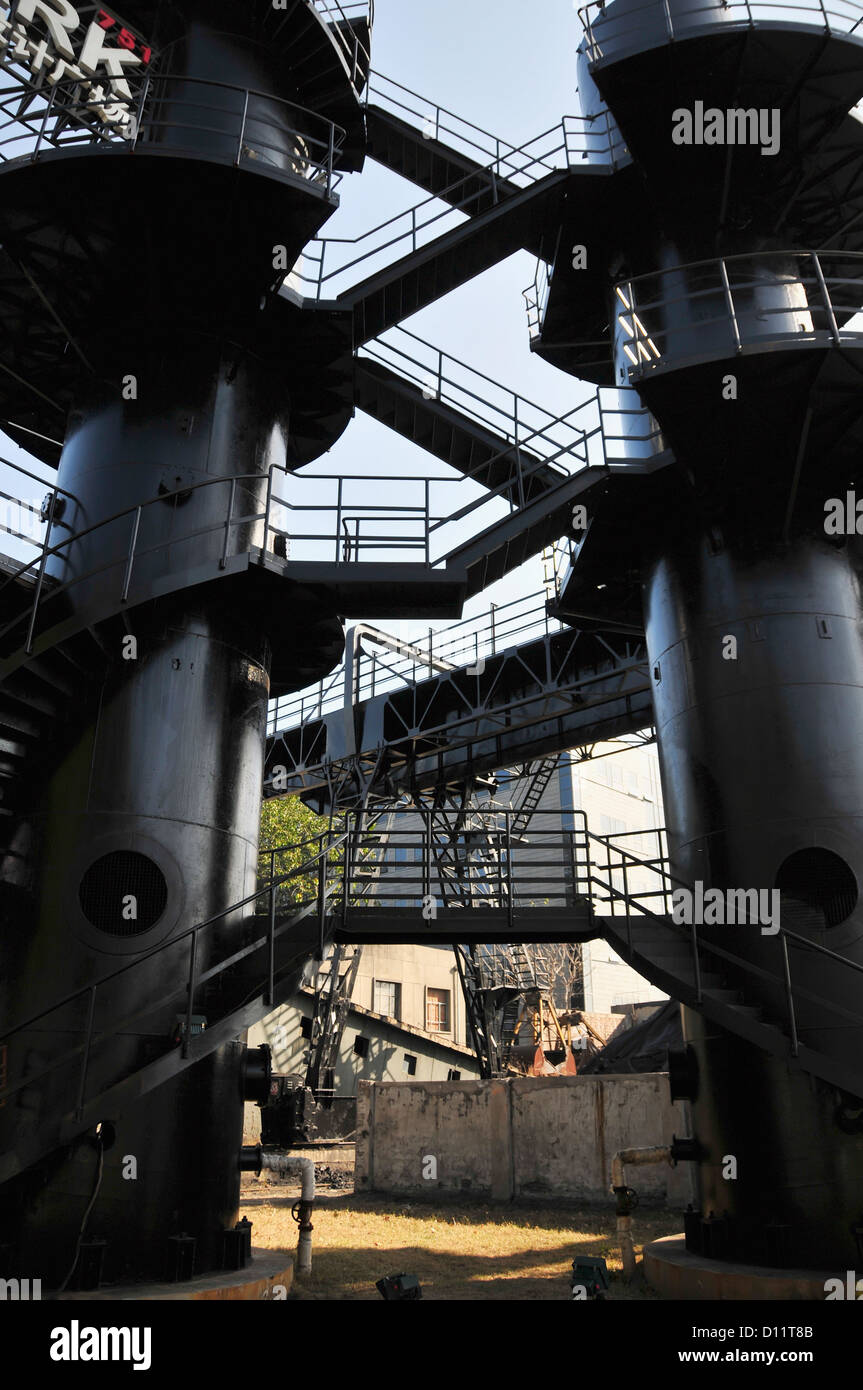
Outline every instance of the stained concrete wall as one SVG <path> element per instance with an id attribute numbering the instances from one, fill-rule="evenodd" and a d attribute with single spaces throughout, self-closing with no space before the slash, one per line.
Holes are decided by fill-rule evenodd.
<path id="1" fill-rule="evenodd" d="M 607 1205 L 611 1200 L 611 1160 L 618 1149 L 671 1144 L 672 1138 L 691 1135 L 685 1102 L 670 1102 L 667 1073 L 617 1076 L 531 1077 L 472 1082 L 360 1083 L 358 1090 L 357 1136 L 355 1181 L 357 1190 L 415 1194 L 469 1194 L 501 1200 L 551 1198 Z M 642 1199 L 665 1202 L 678 1209 L 693 1201 L 693 1164 L 642 1166 L 626 1177 Z"/>

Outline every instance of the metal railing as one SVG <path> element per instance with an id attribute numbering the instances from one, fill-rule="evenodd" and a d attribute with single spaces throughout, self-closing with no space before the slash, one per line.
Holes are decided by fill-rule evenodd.
<path id="1" fill-rule="evenodd" d="M 863 1013 L 856 1012 L 800 983 L 797 968 L 792 972 L 793 952 L 808 953 L 856 975 L 863 974 L 863 965 L 775 922 L 776 929 L 766 938 L 776 959 L 773 971 L 719 944 L 715 937 L 705 938 L 698 923 L 672 925 L 675 893 L 682 888 L 691 895 L 693 886 L 671 873 L 665 829 L 601 836 L 588 832 L 589 842 L 605 846 L 605 860 L 591 868 L 591 889 L 595 900 L 604 903 L 600 916 L 625 919 L 628 950 L 633 951 L 633 923 L 657 918 L 689 948 L 696 1005 L 702 1005 L 705 993 L 703 978 L 709 968 L 722 971 L 731 966 L 736 982 L 759 981 L 774 1005 L 784 1000 L 785 1026 L 792 1056 L 799 1056 L 802 1006 L 813 1005 L 830 1010 L 842 1023 L 830 1022 L 831 1028 L 863 1025 Z M 736 924 L 760 925 L 748 902 L 748 891 L 743 890 L 748 904 Z M 618 840 L 641 838 L 642 848 L 637 852 L 632 845 L 622 848 Z M 655 838 L 655 846 L 643 847 L 643 842 Z M 649 959 L 649 948 L 642 948 L 642 953 Z M 805 978 L 805 968 L 798 972 Z"/>
<path id="2" fill-rule="evenodd" d="M 724 30 L 730 27 L 763 27 L 772 23 L 784 26 L 814 27 L 847 37 L 860 34 L 863 18 L 856 0 L 712 0 L 695 7 L 688 3 L 678 9 L 674 0 L 644 0 L 639 4 L 629 4 L 617 14 L 615 4 L 600 0 L 593 0 L 577 10 L 586 36 L 587 49 L 591 62 L 665 42 L 680 41 L 712 28 Z"/>
<path id="3" fill-rule="evenodd" d="M 36 483 L 41 496 L 23 497 L 24 483 L 20 493 L 7 492 L 4 485 L 13 486 L 12 482 L 0 471 L 0 531 L 41 555 L 44 544 L 45 529 L 53 518 L 58 525 L 67 502 L 76 503 L 78 499 L 67 489 L 19 464 L 0 457 L 0 470 L 4 469 L 32 483 Z"/>
<path id="4" fill-rule="evenodd" d="M 151 145 L 208 157 L 237 166 L 251 164 L 267 171 L 322 185 L 329 195 L 341 179 L 336 167 L 346 136 L 345 131 L 318 113 L 262 91 L 214 81 L 162 73 L 146 75 L 124 121 L 108 121 L 100 113 L 104 105 L 94 97 L 87 103 L 69 101 L 56 85 L 44 92 L 1 63 L 0 76 L 12 79 L 0 89 L 0 162 L 37 161 L 46 151 L 85 146 L 137 147 Z"/>
<path id="5" fill-rule="evenodd" d="M 687 361 L 721 358 L 748 351 L 863 344 L 863 272 L 863 253 L 840 251 L 804 251 L 791 249 L 734 255 L 676 266 L 617 284 L 620 362 L 632 381 L 653 370 L 678 366 Z"/>
<path id="6" fill-rule="evenodd" d="M 553 261 L 540 256 L 537 261 L 534 280 L 522 293 L 525 303 L 530 337 L 532 342 L 541 336 L 544 317 L 548 303 L 553 275 Z"/>
<path id="7" fill-rule="evenodd" d="M 431 567 L 443 567 L 459 545 L 524 504 L 529 483 L 549 469 L 563 484 L 586 467 L 608 467 L 615 460 L 634 462 L 661 445 L 658 427 L 634 395 L 604 388 L 559 418 L 402 329 L 394 340 L 424 353 L 424 359 L 405 352 L 402 347 L 378 339 L 369 354 L 373 359 L 398 363 L 400 373 L 502 435 L 506 445 L 494 456 L 463 476 L 365 475 L 289 474 L 277 494 L 273 475 L 246 474 L 213 479 L 152 497 L 75 532 L 64 518 L 65 502 L 77 500 L 63 489 L 46 483 L 48 494 L 39 511 L 47 530 L 40 540 L 0 521 L 0 529 L 27 542 L 36 553 L 0 582 L 0 595 L 12 582 L 33 582 L 33 594 L 26 607 L 0 627 L 0 640 L 25 623 L 27 653 L 31 652 L 43 595 L 52 599 L 98 575 L 118 571 L 118 604 L 129 602 L 138 561 L 164 549 L 216 533 L 222 537 L 220 567 L 225 569 L 237 530 L 263 522 L 262 546 L 296 562 L 306 561 L 344 566 L 367 562 L 412 562 Z M 229 490 L 224 513 L 204 527 L 191 520 L 187 532 L 152 544 L 142 541 L 142 522 L 150 510 L 216 486 Z M 76 544 L 99 531 L 126 521 L 129 527 L 129 546 L 94 568 L 63 578 L 48 571 L 73 558 Z M 237 491 L 243 484 L 267 491 L 263 506 L 235 516 Z M 505 478 L 490 489 L 477 480 L 496 460 L 507 463 Z M 2 458 L 0 466 L 39 482 L 38 475 Z M 21 502 L 2 490 L 0 498 L 20 510 Z M 23 503 L 32 518 L 36 507 Z M 545 494 L 552 503 L 555 487 Z"/>
<path id="8" fill-rule="evenodd" d="M 511 186 L 501 194 L 499 183 L 526 189 L 545 177 L 594 156 L 598 162 L 615 165 L 621 153 L 608 117 L 601 122 L 580 116 L 567 116 L 542 134 L 473 171 L 415 205 L 391 217 L 356 238 L 318 237 L 304 249 L 303 257 L 293 273 L 314 292 L 314 298 L 335 297 L 340 290 L 333 284 L 361 265 L 368 275 L 392 263 L 394 251 L 404 256 L 417 251 L 438 236 L 457 227 L 474 214 L 475 206 L 487 201 L 490 190 L 495 200 L 513 191 Z"/>
<path id="9" fill-rule="evenodd" d="M 242 964 L 245 995 L 221 1004 L 226 1016 L 260 992 L 266 1008 L 275 1003 L 276 942 L 302 919 L 318 914 L 318 959 L 323 959 L 329 926 L 337 919 L 344 928 L 357 915 L 386 908 L 430 922 L 464 913 L 467 904 L 446 897 L 440 877 L 440 851 L 446 848 L 448 868 L 459 861 L 459 847 L 435 824 L 433 812 L 389 810 L 386 838 L 380 836 L 364 814 L 348 816 L 319 835 L 298 844 L 273 848 L 261 854 L 261 885 L 255 892 L 31 1016 L 0 1037 L 0 1055 L 7 1056 L 7 1076 L 0 1094 L 0 1107 L 23 1090 L 78 1061 L 74 1114 L 80 1117 L 88 1100 L 87 1085 L 94 1050 L 182 996 L 184 1021 L 166 1052 L 179 1046 L 183 1058 L 189 1055 L 195 1011 L 203 988 Z M 781 926 L 774 937 L 778 969 L 772 972 L 698 935 L 697 928 L 670 927 L 671 894 L 681 883 L 670 872 L 662 829 L 631 832 L 624 836 L 597 836 L 590 831 L 583 810 L 556 810 L 561 823 L 536 829 L 529 837 L 511 833 L 516 810 L 498 809 L 484 814 L 482 836 L 473 831 L 460 848 L 464 867 L 486 891 L 471 900 L 478 911 L 504 910 L 507 928 L 516 929 L 516 917 L 551 908 L 580 909 L 580 931 L 610 917 L 625 916 L 630 952 L 633 922 L 658 919 L 691 948 L 696 1002 L 703 1004 L 702 969 L 706 955 L 732 965 L 747 978 L 758 978 L 786 1000 L 786 1020 L 792 1055 L 799 1055 L 799 1003 L 823 1004 L 858 1027 L 863 1017 L 795 982 L 791 967 L 792 951 L 809 952 L 861 975 L 863 966 Z M 152 980 L 152 961 L 176 956 L 176 986 L 155 998 L 141 996 L 132 1011 L 95 1026 L 99 993 L 121 978 Z M 35 1069 L 22 1075 L 8 1065 L 11 1041 L 38 1027 L 41 1051 Z M 206 960 L 203 940 L 217 925 L 242 912 L 244 928 L 227 941 L 212 941 Z M 54 1014 L 63 1052 L 45 1059 L 46 1025 Z M 638 853 L 613 842 L 638 835 L 656 840 Z M 72 1027 L 68 1013 L 82 1005 L 83 1026 Z M 247 963 L 264 952 L 261 967 L 250 976 Z M 284 873 L 276 870 L 279 857 L 297 860 Z M 299 892 L 279 893 L 295 881 Z M 652 880 L 643 888 L 636 880 L 652 875 Z M 265 918 L 264 932 L 255 927 Z"/>
<path id="10" fill-rule="evenodd" d="M 370 45 L 361 34 L 358 24 L 362 24 L 370 35 L 374 24 L 374 0 L 346 0 L 345 5 L 338 0 L 312 0 L 314 8 L 330 27 L 332 34 L 343 52 L 354 87 L 358 87 L 369 70 L 371 61 Z"/>
<path id="11" fill-rule="evenodd" d="M 55 500 L 48 507 L 46 533 L 35 557 L 11 572 L 0 583 L 0 596 L 12 585 L 33 581 L 34 593 L 26 606 L 0 627 L 0 641 L 21 627 L 26 629 L 25 652 L 32 652 L 40 606 L 94 578 L 116 570 L 121 572 L 122 580 L 111 593 L 104 585 L 100 597 L 107 606 L 106 611 L 115 611 L 129 600 L 136 565 L 144 558 L 202 537 L 217 536 L 221 538 L 219 567 L 226 568 L 232 530 L 263 521 L 268 527 L 272 498 L 272 480 L 257 474 L 240 474 L 233 477 L 210 479 L 162 494 L 121 510 L 56 542 L 51 534 L 55 526 L 64 524 L 55 518 L 57 496 L 62 495 L 76 501 L 71 493 L 55 488 L 52 495 Z M 228 487 L 229 499 L 224 516 L 203 526 L 194 526 L 184 535 L 163 538 L 155 545 L 141 544 L 141 519 L 146 511 L 215 487 Z M 73 558 L 73 548 L 83 540 L 124 520 L 129 523 L 129 543 L 124 553 L 116 552 L 106 562 L 62 580 L 48 574 L 48 562 L 53 559 L 66 560 Z M 254 513 L 234 516 L 237 484 L 244 482 L 266 487 L 266 506 Z M 15 468 L 4 459 L 0 463 Z"/>
<path id="12" fill-rule="evenodd" d="M 434 813 L 415 809 L 391 811 L 386 844 L 380 850 L 371 891 L 360 897 L 358 890 L 364 883 L 365 869 L 355 861 L 362 838 L 350 838 L 340 916 L 345 924 L 369 911 L 393 908 L 420 916 L 434 900 L 434 913 L 460 912 L 470 905 L 482 910 L 503 908 L 512 927 L 516 913 L 539 908 L 575 906 L 576 899 L 590 899 L 590 866 L 587 854 L 586 820 L 580 812 L 581 823 L 576 830 L 554 827 L 537 831 L 528 841 L 511 833 L 517 811 L 499 808 L 482 813 L 482 827 L 473 827 L 455 846 L 448 831 L 436 822 Z M 471 880 L 470 903 L 453 898 L 441 874 L 458 871 Z"/>
<path id="13" fill-rule="evenodd" d="M 538 257 L 533 280 L 522 292 L 528 324 L 528 330 L 532 347 L 540 341 L 543 334 L 546 314 L 550 300 L 553 280 L 561 248 L 561 234 L 559 233 L 553 253 L 549 255 L 542 254 Z M 554 340 L 554 347 L 575 349 L 578 353 L 580 362 L 585 365 L 607 364 L 612 350 L 609 336 L 596 339 L 580 338 L 570 341 L 561 342 L 557 336 Z"/>
<path id="14" fill-rule="evenodd" d="M 558 416 L 404 328 L 397 327 L 362 347 L 359 355 L 382 363 L 421 389 L 425 398 L 450 405 L 463 415 L 489 429 L 517 449 L 524 448 L 564 476 L 573 469 L 563 467 L 562 458 L 575 459 L 584 467 L 590 460 L 590 442 L 597 434 L 600 422 L 595 397 Z M 585 424 L 576 424 L 574 418 L 586 411 Z"/>
<path id="15" fill-rule="evenodd" d="M 526 483 L 547 466 L 541 461 L 526 462 L 513 451 L 512 466 L 504 480 L 489 489 L 470 474 L 459 476 L 370 475 L 351 477 L 324 473 L 291 478 L 290 487 L 303 490 L 306 501 L 273 495 L 271 530 L 282 535 L 292 561 L 304 559 L 338 565 L 387 562 L 419 564 L 442 570 L 462 545 L 517 510 L 524 500 Z M 559 488 L 544 494 L 552 505 Z M 563 487 L 572 475 L 564 473 L 559 484 Z M 509 450 L 500 455 L 509 459 Z"/>
<path id="16" fill-rule="evenodd" d="M 414 563 L 430 568 L 445 566 L 450 553 L 468 537 L 508 512 L 501 497 L 543 465 L 516 470 L 508 481 L 459 505 L 471 478 L 393 476 L 289 475 L 288 484 L 302 501 L 275 494 L 272 475 L 244 474 L 207 480 L 147 499 L 57 540 L 56 499 L 47 508 L 45 538 L 32 544 L 38 553 L 0 579 L 0 596 L 13 584 L 33 584 L 25 605 L 0 627 L 0 643 L 12 634 L 20 637 L 26 654 L 32 653 L 41 611 L 50 604 L 50 616 L 59 618 L 58 599 L 89 581 L 115 571 L 116 583 L 101 585 L 97 603 L 85 606 L 88 617 L 95 621 L 138 599 L 133 585 L 142 560 L 208 537 L 217 539 L 217 546 L 203 549 L 224 570 L 233 556 L 257 548 L 278 553 L 294 562 L 307 561 L 341 567 L 371 562 Z M 223 511 L 203 525 L 190 518 L 187 530 L 150 541 L 142 537 L 144 516 L 177 500 L 183 501 L 204 489 L 223 488 L 228 494 Z M 75 548 L 86 539 L 126 522 L 129 542 L 123 547 L 112 540 L 110 558 L 63 578 L 49 571 L 76 559 Z M 237 493 L 243 484 L 267 491 L 262 505 L 236 515 Z M 259 546 L 249 540 L 249 530 L 262 522 Z M 395 488 L 398 500 L 388 500 Z M 53 499 L 63 491 L 54 488 Z"/>
<path id="17" fill-rule="evenodd" d="M 566 808 L 542 814 L 543 824 L 526 835 L 512 834 L 518 811 L 496 808 L 483 813 L 484 830 L 466 835 L 461 852 L 463 877 L 475 880 L 478 891 L 459 902 L 446 894 L 439 872 L 433 815 L 414 809 L 393 812 L 386 845 L 372 892 L 360 899 L 353 894 L 354 870 L 346 868 L 341 920 L 346 923 L 366 910 L 388 908 L 431 922 L 469 909 L 504 909 L 507 929 L 515 931 L 534 911 L 552 908 L 580 908 L 585 916 L 579 928 L 623 918 L 629 952 L 633 951 L 633 925 L 657 921 L 688 948 L 692 964 L 692 984 L 696 1005 L 704 1005 L 706 970 L 731 967 L 741 985 L 756 979 L 773 1003 L 785 1001 L 784 1025 L 792 1056 L 799 1056 L 803 1012 L 808 1004 L 828 1009 L 843 1023 L 829 1026 L 863 1026 L 863 1014 L 815 992 L 792 971 L 792 960 L 801 968 L 806 952 L 856 975 L 863 974 L 863 965 L 777 923 L 778 930 L 766 938 L 775 954 L 775 968 L 771 970 L 702 935 L 697 924 L 673 925 L 674 892 L 693 887 L 671 873 L 664 828 L 600 836 L 590 831 L 584 811 Z M 453 844 L 437 837 L 437 848 L 448 847 L 448 865 L 453 863 Z M 618 841 L 640 841 L 624 849 Z M 747 908 L 746 921 L 759 925 Z M 560 817 L 560 825 L 547 825 L 552 817 Z M 642 955 L 650 959 L 650 948 L 642 947 Z M 471 935 L 478 930 L 471 920 Z"/>
<path id="18" fill-rule="evenodd" d="M 481 165 L 501 171 L 505 162 L 515 163 L 512 158 L 517 152 L 517 147 L 443 106 L 373 69 L 370 75 L 367 90 L 367 104 L 375 104 L 422 130 L 423 137 L 439 142 Z"/>
<path id="19" fill-rule="evenodd" d="M 377 71 L 372 70 L 367 90 L 367 104 L 374 104 L 419 128 L 425 138 L 441 143 L 487 170 L 493 170 L 497 178 L 522 188 L 527 182 L 520 169 L 520 148 L 458 114 Z M 610 155 L 619 157 L 626 151 L 620 140 L 615 144 L 613 122 L 607 112 L 597 117 L 568 117 L 572 152 L 603 162 Z M 580 148 L 576 148 L 579 137 L 583 143 Z"/>
<path id="20" fill-rule="evenodd" d="M 515 450 L 513 457 L 517 465 L 521 448 L 565 477 L 575 470 L 566 466 L 572 459 L 582 467 L 653 457 L 666 449 L 659 425 L 632 389 L 600 388 L 569 411 L 557 416 L 406 329 L 398 327 L 364 345 L 359 354 L 382 363 L 422 390 L 425 399 L 441 401 L 505 439 Z M 603 343 L 606 355 L 610 344 Z M 488 463 L 475 470 L 484 471 Z"/>
<path id="21" fill-rule="evenodd" d="M 562 630 L 562 624 L 548 614 L 544 590 L 503 604 L 491 606 L 489 611 L 438 630 L 431 628 L 399 641 L 403 651 L 394 651 L 387 634 L 381 634 L 388 642 L 375 645 L 375 631 L 364 626 L 354 651 L 352 670 L 343 662 L 335 671 L 304 691 L 277 699 L 270 707 L 269 733 L 296 727 L 308 719 L 319 718 L 374 696 L 418 683 L 445 669 L 473 667 L 531 639 Z"/>
<path id="22" fill-rule="evenodd" d="M 17 1094 L 80 1059 L 77 1073 L 75 1115 L 80 1116 L 87 1102 L 87 1086 L 94 1050 L 101 1044 L 108 1044 L 159 1008 L 167 1008 L 174 999 L 183 998 L 184 1023 L 175 1042 L 166 1046 L 167 1053 L 179 1045 L 182 1057 L 187 1058 L 193 1034 L 192 1023 L 201 990 L 232 969 L 265 952 L 265 964 L 256 977 L 268 1007 L 275 1002 L 276 941 L 314 910 L 318 918 L 318 948 L 322 958 L 328 901 L 344 882 L 344 854 L 339 853 L 347 839 L 347 831 L 331 829 L 310 840 L 263 853 L 262 860 L 270 860 L 270 872 L 262 871 L 263 885 L 246 897 L 145 952 L 91 984 L 73 990 L 56 1003 L 19 1023 L 0 1038 L 0 1046 L 9 1049 L 14 1039 L 38 1027 L 41 1043 L 37 1069 L 21 1075 L 9 1065 L 12 1078 L 0 1093 L 0 1107 Z M 97 1004 L 107 988 L 122 978 L 127 982 L 123 997 L 127 998 L 138 975 L 145 984 L 152 979 L 152 961 L 172 959 L 176 986 L 157 998 L 141 996 L 133 1011 L 111 1020 L 100 1032 L 96 1030 Z M 243 930 L 237 930 L 230 942 L 209 939 L 216 927 L 238 913 L 244 913 Z M 62 1054 L 46 1061 L 43 1048 L 52 1015 L 60 1015 L 54 1026 L 62 1040 Z M 309 850 L 308 856 L 282 874 L 272 872 L 277 857 Z M 278 891 L 303 878 L 314 882 L 298 897 Z M 68 1012 L 83 1005 L 83 1028 L 71 1027 Z M 141 1064 L 131 1066 L 128 1075 L 134 1074 Z M 267 926 L 262 934 L 259 925 L 264 918 Z M 205 944 L 211 948 L 205 963 Z M 241 1006 L 236 1000 L 226 1010 Z M 186 969 L 181 968 L 185 953 Z"/>
<path id="23" fill-rule="evenodd" d="M 472 474 L 457 476 L 291 474 L 282 485 L 290 495 L 275 492 L 274 475 L 243 474 L 211 479 L 151 497 L 74 532 L 56 504 L 64 489 L 50 488 L 44 539 L 31 541 L 36 554 L 0 579 L 0 596 L 11 584 L 32 582 L 33 592 L 26 605 L 0 627 L 0 642 L 20 627 L 26 653 L 32 652 L 41 607 L 49 600 L 55 613 L 58 597 L 95 578 L 116 571 L 116 588 L 103 584 L 95 620 L 135 600 L 134 582 L 141 560 L 209 536 L 219 538 L 219 568 L 225 569 L 231 556 L 256 548 L 248 539 L 249 529 L 262 523 L 259 549 L 272 550 L 295 563 L 304 561 L 343 567 L 370 562 L 415 563 L 431 569 L 444 567 L 460 545 L 515 511 L 524 500 L 528 481 L 555 462 L 575 460 L 576 468 L 560 468 L 561 488 L 590 462 L 602 467 L 602 451 L 609 445 L 598 403 L 593 399 L 573 412 L 595 409 L 597 422 L 583 439 L 596 442 L 596 459 L 576 455 L 564 444 L 543 459 L 523 458 L 520 448 L 507 446 L 499 455 L 510 463 L 505 479 L 491 489 L 477 484 Z M 151 542 L 144 534 L 151 509 L 186 500 L 203 489 L 222 488 L 228 491 L 224 508 L 204 525 L 190 516 L 187 530 Z M 109 559 L 62 578 L 62 563 L 75 561 L 75 548 L 81 541 L 124 523 L 129 527 L 125 548 L 112 539 Z M 236 514 L 237 496 L 244 486 L 267 492 L 255 509 Z M 550 449 L 548 428 L 537 428 L 522 436 L 524 446 L 542 437 Z M 0 464 L 27 475 L 19 466 L 0 458 Z M 557 489 L 552 487 L 545 495 L 552 506 Z M 69 529 L 58 541 L 57 529 Z"/>

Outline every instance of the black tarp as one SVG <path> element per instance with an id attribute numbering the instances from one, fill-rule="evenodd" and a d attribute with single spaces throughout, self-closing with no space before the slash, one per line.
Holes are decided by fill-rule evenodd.
<path id="1" fill-rule="evenodd" d="M 602 1050 L 578 1067 L 578 1074 L 640 1073 L 667 1070 L 667 1053 L 669 1049 L 682 1049 L 683 1043 L 679 1003 L 670 1000 L 645 1020 L 630 1029 L 616 1032 Z"/>

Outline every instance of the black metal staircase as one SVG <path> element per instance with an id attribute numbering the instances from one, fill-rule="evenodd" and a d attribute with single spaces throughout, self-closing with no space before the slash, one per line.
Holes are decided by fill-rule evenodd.
<path id="1" fill-rule="evenodd" d="M 523 834 L 528 830 L 532 817 L 537 810 L 548 787 L 557 770 L 561 755 L 557 754 L 538 762 L 533 770 L 529 783 L 517 810 L 517 816 L 513 823 L 513 834 L 517 836 Z"/>
<path id="2" fill-rule="evenodd" d="M 508 501 L 519 502 L 513 476 L 514 446 L 478 423 L 472 422 L 463 414 L 381 362 L 359 358 L 356 371 L 356 404 L 367 414 L 490 490 L 502 488 L 501 495 Z M 526 472 L 525 495 L 527 499 L 561 479 L 527 450 L 521 449 L 521 462 Z"/>
<path id="3" fill-rule="evenodd" d="M 4 1182 L 98 1122 L 104 1114 L 160 1086 L 244 1031 L 275 1008 L 294 987 L 297 965 L 317 951 L 320 959 L 328 901 L 342 880 L 345 835 L 325 835 L 309 845 L 313 852 L 285 874 L 273 871 L 277 858 L 302 847 L 289 846 L 270 852 L 264 887 L 158 947 L 62 998 L 35 1017 L 21 1020 L 0 1038 L 8 1082 L 0 1095 L 0 1128 L 4 1133 L 0 1180 Z M 148 994 L 131 1013 L 108 1008 L 118 982 L 149 981 L 156 959 L 172 967 L 174 984 L 165 992 Z M 39 1044 L 40 1033 L 61 1021 L 63 1047 L 58 1056 L 46 1057 Z M 291 884 L 310 876 L 317 879 L 317 889 L 307 901 L 292 902 Z M 218 930 L 226 919 L 241 920 L 228 941 L 219 941 Z M 176 1020 L 174 1027 L 165 1027 L 166 1018 Z M 56 1103 L 45 1106 L 46 1094 Z"/>
<path id="4" fill-rule="evenodd" d="M 500 174 L 477 159 L 472 160 L 444 143 L 434 131 L 421 130 L 396 114 L 370 102 L 366 107 L 369 157 L 435 196 L 456 206 L 468 200 L 472 215 L 478 215 L 516 192 L 519 185 L 507 178 L 505 160 Z"/>
<path id="5" fill-rule="evenodd" d="M 446 232 L 337 296 L 336 306 L 353 310 L 356 344 L 366 343 L 522 248 L 526 240 L 537 235 L 554 205 L 560 200 L 569 177 L 568 171 L 551 172 L 529 187 L 515 193 L 455 229 Z"/>

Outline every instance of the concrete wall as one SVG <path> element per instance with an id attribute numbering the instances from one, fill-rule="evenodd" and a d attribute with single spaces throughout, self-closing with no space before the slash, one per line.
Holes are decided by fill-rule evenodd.
<path id="1" fill-rule="evenodd" d="M 410 1194 L 470 1194 L 498 1199 L 559 1198 L 588 1203 L 611 1203 L 611 1158 L 621 1148 L 670 1144 L 674 1134 L 681 1138 L 691 1133 L 684 1102 L 672 1104 L 665 1072 L 631 1076 L 526 1077 L 491 1081 L 412 1083 L 359 1083 L 355 1189 Z M 665 1201 L 681 1209 L 692 1199 L 692 1164 L 681 1164 L 676 1170 L 665 1164 L 636 1169 L 626 1179 L 643 1200 Z"/>

